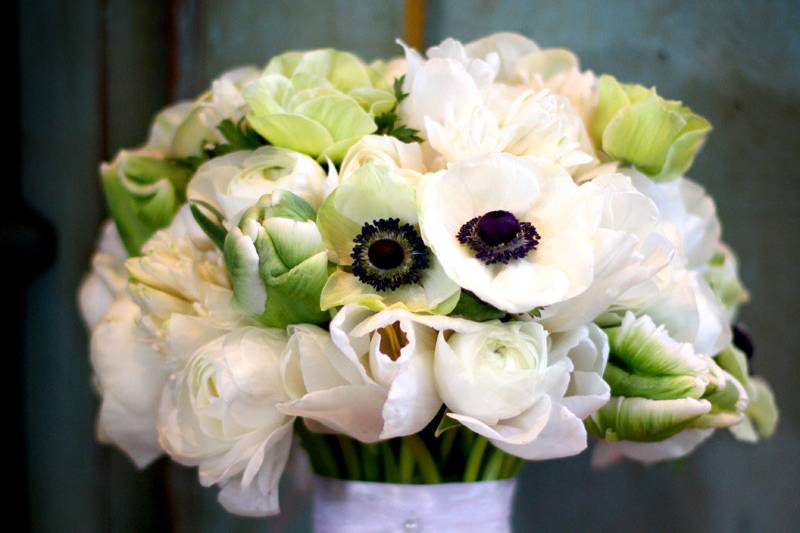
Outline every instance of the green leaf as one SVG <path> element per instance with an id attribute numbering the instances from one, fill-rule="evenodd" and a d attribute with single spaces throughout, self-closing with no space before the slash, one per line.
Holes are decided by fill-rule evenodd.
<path id="1" fill-rule="evenodd" d="M 405 80 L 405 73 L 398 78 L 395 78 L 393 84 L 393 89 L 395 97 L 397 104 L 401 103 L 405 98 L 409 96 L 409 93 L 405 93 L 402 88 Z"/>
<path id="2" fill-rule="evenodd" d="M 506 313 L 477 298 L 474 294 L 466 290 L 462 290 L 461 295 L 456 306 L 450 314 L 456 316 L 479 322 L 500 319 L 506 316 Z"/>
<path id="3" fill-rule="evenodd" d="M 449 410 L 445 410 L 442 414 L 440 421 L 435 431 L 435 437 L 438 438 L 444 433 L 452 429 L 458 428 L 461 424 L 456 420 L 448 416 Z"/>
<path id="4" fill-rule="evenodd" d="M 201 200 L 194 199 L 189 201 L 191 212 L 195 220 L 201 228 L 211 240 L 220 250 L 224 250 L 224 244 L 228 233 L 223 224 L 224 217 L 213 205 Z M 208 211 L 211 216 L 215 219 L 213 220 L 203 211 Z"/>

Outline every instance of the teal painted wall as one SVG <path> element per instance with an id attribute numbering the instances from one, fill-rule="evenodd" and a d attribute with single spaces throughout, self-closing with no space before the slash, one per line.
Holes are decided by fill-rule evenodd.
<path id="1" fill-rule="evenodd" d="M 244 63 L 259 63 L 284 49 L 332 46 L 353 50 L 371 59 L 399 53 L 392 40 L 403 33 L 402 1 L 150 1 L 132 0 L 19 1 L 22 114 L 22 183 L 25 199 L 56 226 L 59 242 L 58 261 L 29 288 L 25 331 L 24 388 L 30 514 L 35 532 L 199 531 L 203 532 L 308 531 L 308 497 L 290 482 L 282 495 L 283 515 L 265 521 L 231 518 L 215 505 L 213 491 L 200 489 L 192 471 L 162 461 L 140 474 L 117 452 L 94 442 L 95 400 L 91 388 L 85 336 L 75 308 L 75 290 L 89 259 L 102 209 L 95 165 L 119 148 L 141 143 L 153 112 L 173 99 L 194 95 L 220 71 Z M 429 0 L 427 12 L 429 45 L 449 35 L 466 40 L 499 30 L 519 31 L 547 46 L 572 47 L 591 70 L 615 73 L 620 79 L 656 85 L 667 96 L 680 98 L 711 120 L 716 128 L 691 173 L 716 197 L 725 237 L 740 254 L 744 279 L 754 298 L 742 314 L 759 343 L 755 369 L 772 381 L 784 416 L 776 438 L 756 447 L 738 443 L 721 433 L 678 467 L 645 468 L 630 463 L 602 472 L 591 471 L 588 456 L 528 465 L 521 479 L 516 515 L 517 531 L 795 531 L 800 502 L 800 402 L 797 397 L 800 374 L 800 290 L 797 279 L 800 258 L 800 4 L 789 1 L 527 1 Z"/>

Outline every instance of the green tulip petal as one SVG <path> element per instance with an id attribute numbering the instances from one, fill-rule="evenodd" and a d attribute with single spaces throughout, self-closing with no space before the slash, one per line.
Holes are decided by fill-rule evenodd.
<path id="1" fill-rule="evenodd" d="M 598 85 L 598 104 L 594 115 L 592 129 L 592 134 L 598 147 L 602 145 L 602 141 L 603 133 L 609 123 L 622 108 L 630 104 L 630 101 L 624 89 L 613 76 L 606 75 L 602 75 L 599 80 Z"/>
<path id="2" fill-rule="evenodd" d="M 701 416 L 710 413 L 711 405 L 708 401 L 687 398 L 674 400 L 654 400 L 638 398 L 613 397 L 610 401 L 587 420 L 587 429 L 598 437 L 613 441 L 622 440 L 629 441 L 652 442 L 660 441 L 670 437 L 689 427 Z"/>
<path id="3" fill-rule="evenodd" d="M 201 119 L 201 113 L 204 108 L 197 106 L 186 118 L 177 129 L 168 154 L 176 158 L 187 158 L 200 155 L 202 152 L 204 144 L 215 139 L 215 132 L 209 129 Z"/>
<path id="4" fill-rule="evenodd" d="M 142 221 L 147 225 L 155 229 L 163 228 L 169 225 L 172 220 L 177 208 L 177 200 L 174 187 L 168 180 L 161 180 L 153 185 L 151 195 L 141 205 L 139 209 L 139 215 Z"/>
<path id="5" fill-rule="evenodd" d="M 265 326 L 282 328 L 292 324 L 305 323 L 320 324 L 330 319 L 330 315 L 320 309 L 320 293 L 328 278 L 329 267 L 325 251 L 309 258 L 287 272 L 277 277 L 267 279 L 266 284 L 269 297 L 265 311 L 260 317 Z"/>
<path id="6" fill-rule="evenodd" d="M 314 222 L 293 220 L 288 218 L 276 217 L 266 218 L 263 224 L 272 242 L 275 252 L 282 263 L 289 269 L 293 268 L 311 256 L 323 251 L 320 234 Z"/>
<path id="7" fill-rule="evenodd" d="M 632 313 L 627 313 L 621 326 L 604 329 L 609 339 L 611 356 L 622 363 L 626 368 L 637 373 L 653 376 L 695 376 L 708 373 L 708 361 L 695 354 L 690 344 L 677 342 L 669 336 L 663 326 L 656 327 L 651 318 L 646 315 L 636 319 Z"/>
<path id="8" fill-rule="evenodd" d="M 750 402 L 746 411 L 746 415 L 750 418 L 755 425 L 758 432 L 761 437 L 768 438 L 774 434 L 778 421 L 779 415 L 773 392 L 767 382 L 762 379 L 754 376 L 751 380 L 752 390 Z"/>
<path id="9" fill-rule="evenodd" d="M 138 208 L 134 200 L 123 186 L 118 177 L 116 169 L 113 165 L 103 165 L 101 169 L 101 182 L 108 210 L 114 220 L 121 238 L 130 256 L 138 256 L 143 245 L 153 234 L 156 229 L 144 223 L 137 215 Z"/>
<path id="10" fill-rule="evenodd" d="M 638 397 L 656 400 L 661 400 L 687 398 L 702 398 L 706 388 L 706 381 L 693 376 L 668 376 L 660 377 L 632 374 L 612 363 L 608 363 L 603 378 L 610 385 L 612 396 Z"/>
<path id="11" fill-rule="evenodd" d="M 241 309 L 250 314 L 260 314 L 264 312 L 267 299 L 267 293 L 259 274 L 259 257 L 254 242 L 255 235 L 245 235 L 238 228 L 234 228 L 225 239 L 224 248 L 224 257 L 227 269 L 230 274 L 234 295 L 234 299 Z M 263 228 L 254 223 L 250 229 L 259 232 L 264 232 Z"/>
<path id="12" fill-rule="evenodd" d="M 724 370 L 731 374 L 737 380 L 748 390 L 750 383 L 748 365 L 746 355 L 732 344 L 713 357 L 715 362 Z"/>

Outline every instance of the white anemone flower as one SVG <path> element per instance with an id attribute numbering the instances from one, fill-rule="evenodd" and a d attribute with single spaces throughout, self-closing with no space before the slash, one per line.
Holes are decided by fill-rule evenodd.
<path id="1" fill-rule="evenodd" d="M 433 250 L 446 274 L 462 288 L 472 291 L 481 299 L 507 312 L 520 313 L 572 298 L 587 289 L 593 280 L 594 242 L 602 211 L 602 198 L 593 191 L 579 187 L 563 169 L 506 154 L 493 154 L 479 159 L 454 165 L 449 170 L 427 175 L 418 186 L 418 198 L 420 227 L 425 240 Z"/>

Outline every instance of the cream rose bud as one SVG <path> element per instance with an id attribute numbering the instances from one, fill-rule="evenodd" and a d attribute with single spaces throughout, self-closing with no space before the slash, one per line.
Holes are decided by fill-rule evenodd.
<path id="1" fill-rule="evenodd" d="M 91 260 L 91 270 L 84 278 L 79 291 L 79 305 L 82 317 L 88 328 L 93 329 L 106 312 L 113 302 L 125 289 L 128 277 L 124 267 L 124 262 L 127 257 L 127 253 L 112 220 L 106 220 L 101 228 L 96 251 Z"/>
<path id="2" fill-rule="evenodd" d="M 188 200 L 202 200 L 217 208 L 230 223 L 237 224 L 244 211 L 254 204 L 264 195 L 271 194 L 279 190 L 287 190 L 299 196 L 314 207 L 319 207 L 323 199 L 327 175 L 319 165 L 308 156 L 282 148 L 266 146 L 252 151 L 240 151 L 212 159 L 199 168 L 190 183 L 187 192 Z"/>
<path id="3" fill-rule="evenodd" d="M 415 185 L 426 171 L 420 143 L 405 143 L 391 136 L 367 135 L 349 149 L 345 156 L 338 174 L 337 182 L 342 182 L 366 165 L 373 163 L 379 163 L 391 169 L 396 173 L 406 179 L 410 185 Z M 335 167 L 331 167 L 335 172 Z"/>
<path id="4" fill-rule="evenodd" d="M 192 356 L 185 368 L 171 377 L 164 390 L 160 407 L 158 429 L 161 445 L 177 461 L 186 465 L 198 465 L 201 485 L 219 484 L 222 488 L 218 499 L 226 509 L 233 513 L 250 516 L 263 516 L 278 513 L 278 484 L 291 448 L 293 418 L 281 413 L 275 406 L 287 399 L 280 378 L 280 357 L 288 342 L 284 330 L 244 327 L 235 330 L 204 345 Z"/>
<path id="5" fill-rule="evenodd" d="M 548 334 L 539 323 L 527 321 L 506 323 L 488 322 L 478 324 L 475 331 L 457 331 L 448 337 L 440 333 L 437 341 L 434 368 L 437 388 L 452 418 L 479 434 L 488 437 L 495 446 L 507 452 L 529 460 L 549 459 L 577 454 L 586 447 L 586 433 L 581 419 L 592 413 L 608 400 L 609 390 L 601 377 L 609 353 L 606 336 L 593 324 L 548 340 Z"/>
<path id="6" fill-rule="evenodd" d="M 283 376 L 286 389 L 292 400 L 280 406 L 286 413 L 312 420 L 330 431 L 340 432 L 364 442 L 370 442 L 412 434 L 420 431 L 435 417 L 442 403 L 436 390 L 433 374 L 434 347 L 437 331 L 477 327 L 475 323 L 447 317 L 418 315 L 401 309 L 390 309 L 377 313 L 351 303 L 343 307 L 332 320 L 329 333 L 321 328 L 308 325 L 295 326 L 283 364 Z"/>
<path id="7" fill-rule="evenodd" d="M 138 325 L 141 314 L 138 306 L 123 294 L 114 302 L 96 326 L 91 337 L 90 354 L 95 384 L 102 399 L 97 424 L 99 440 L 116 445 L 126 453 L 139 468 L 143 468 L 161 454 L 156 428 L 158 405 L 162 386 L 169 372 L 169 368 L 161 355 L 148 343 L 143 341 L 144 336 Z"/>

